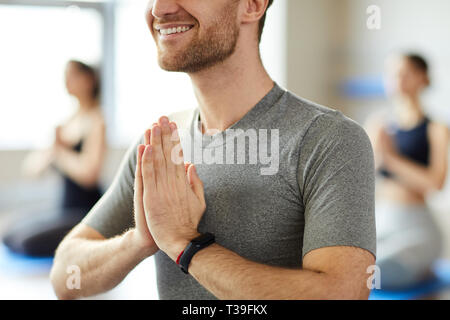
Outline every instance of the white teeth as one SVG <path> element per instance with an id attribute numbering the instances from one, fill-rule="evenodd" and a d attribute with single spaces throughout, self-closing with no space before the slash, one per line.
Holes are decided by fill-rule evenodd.
<path id="1" fill-rule="evenodd" d="M 187 27 L 185 26 L 183 27 L 179 26 L 181 27 L 176 27 L 165 29 L 161 29 L 158 31 L 162 34 L 160 35 L 168 35 L 178 33 L 182 33 L 187 31 L 191 29 L 191 27 Z"/>

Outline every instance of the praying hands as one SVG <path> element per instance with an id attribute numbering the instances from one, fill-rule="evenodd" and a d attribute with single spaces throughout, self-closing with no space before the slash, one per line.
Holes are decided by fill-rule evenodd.
<path id="1" fill-rule="evenodd" d="M 172 122 L 166 117 L 162 117 L 159 122 L 145 132 L 145 145 L 138 145 L 136 174 L 135 178 L 135 212 L 136 228 L 147 246 L 155 246 L 166 253 L 171 259 L 176 260 L 179 255 L 189 243 L 193 239 L 200 235 L 197 230 L 198 225 L 206 209 L 203 184 L 198 175 L 194 165 L 184 163 L 180 140 L 176 124 Z"/>

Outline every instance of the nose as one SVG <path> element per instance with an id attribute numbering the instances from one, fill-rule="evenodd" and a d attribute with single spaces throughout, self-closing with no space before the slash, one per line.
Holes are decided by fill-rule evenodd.
<path id="1" fill-rule="evenodd" d="M 162 18 L 166 16 L 176 14 L 179 9 L 179 7 L 177 3 L 177 0 L 153 0 L 152 13 L 153 17 L 158 18 Z"/>

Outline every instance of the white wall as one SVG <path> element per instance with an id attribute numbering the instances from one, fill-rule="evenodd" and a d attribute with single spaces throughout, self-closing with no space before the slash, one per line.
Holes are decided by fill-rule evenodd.
<path id="1" fill-rule="evenodd" d="M 308 99 L 313 100 L 322 104 L 330 104 L 330 99 L 329 92 L 331 83 L 329 75 L 332 66 L 331 63 L 330 54 L 333 43 L 332 38 L 334 33 L 333 28 L 335 18 L 333 12 L 338 8 L 336 0 L 288 0 L 287 17 L 287 83 L 288 89 L 299 95 Z"/>
<path id="2" fill-rule="evenodd" d="M 404 51 L 413 51 L 422 54 L 429 60 L 431 68 L 432 86 L 423 97 L 426 109 L 433 118 L 450 125 L 450 0 L 344 0 L 339 2 L 346 3 L 348 10 L 347 48 L 345 63 L 346 67 L 341 70 L 340 78 L 344 78 L 353 76 L 376 75 L 383 72 L 385 58 L 393 52 Z M 390 104 L 385 99 L 371 100 L 350 100 L 340 97 L 338 102 L 345 105 L 347 112 L 360 121 L 364 121 L 368 114 L 381 108 L 389 108 Z M 429 204 L 434 208 L 438 219 L 450 229 L 450 218 L 448 214 L 450 210 L 450 174 L 445 189 L 441 192 L 430 197 Z M 382 23 L 379 31 L 368 30 L 366 26 L 366 8 L 373 4 L 378 5 L 381 10 Z"/>
<path id="3" fill-rule="evenodd" d="M 342 81 L 350 78 L 382 75 L 386 56 L 394 50 L 412 50 L 424 54 L 431 62 L 433 86 L 423 98 L 432 116 L 450 124 L 450 1 L 444 0 L 288 0 L 287 17 L 287 87 L 296 94 L 319 103 L 341 110 L 348 116 L 363 124 L 369 114 L 381 108 L 389 108 L 389 103 L 384 98 L 372 99 L 351 99 L 342 95 L 338 89 Z M 450 176 L 444 191 L 430 197 L 430 205 L 445 216 L 450 210 Z M 380 6 L 382 19 L 381 30 L 373 31 L 367 29 L 367 7 L 374 4 Z"/>
<path id="4" fill-rule="evenodd" d="M 429 61 L 431 65 L 433 85 L 424 98 L 427 106 L 432 114 L 450 124 L 450 0 L 343 0 L 338 2 L 346 3 L 349 10 L 348 15 L 348 28 L 347 75 L 375 75 L 382 72 L 386 56 L 395 51 L 413 51 L 423 54 Z M 381 8 L 382 19 L 381 30 L 377 31 L 368 30 L 366 26 L 366 8 L 373 3 Z"/>

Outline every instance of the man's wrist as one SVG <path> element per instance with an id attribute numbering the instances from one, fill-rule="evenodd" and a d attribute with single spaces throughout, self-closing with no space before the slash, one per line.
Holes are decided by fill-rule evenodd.
<path id="1" fill-rule="evenodd" d="M 173 261 L 176 261 L 182 252 L 184 251 L 191 241 L 200 236 L 201 234 L 197 232 L 196 232 L 186 236 L 182 237 L 173 241 L 171 246 L 169 248 L 166 253 Z"/>
<path id="2" fill-rule="evenodd" d="M 132 244 L 133 244 L 132 247 L 134 247 L 136 251 L 138 256 L 143 259 L 147 258 L 155 254 L 158 250 L 156 244 L 153 246 L 145 245 L 141 238 L 140 234 L 139 233 L 136 229 L 131 229 L 126 233 L 124 237 L 124 241 L 127 242 L 127 239 L 130 239 Z"/>

